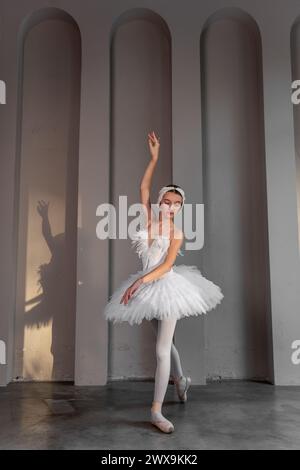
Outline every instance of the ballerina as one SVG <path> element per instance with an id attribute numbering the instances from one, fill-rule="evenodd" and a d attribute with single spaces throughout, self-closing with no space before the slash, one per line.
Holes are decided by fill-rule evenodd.
<path id="1" fill-rule="evenodd" d="M 185 193 L 180 186 L 172 184 L 162 187 L 158 194 L 157 205 L 159 209 L 158 217 L 153 211 L 150 201 L 150 193 L 152 177 L 158 160 L 160 146 L 159 140 L 153 131 L 148 137 L 151 158 L 140 184 L 140 192 L 142 205 L 146 218 L 145 226 L 140 230 L 135 232 L 132 236 L 131 244 L 142 261 L 142 269 L 129 275 L 110 296 L 104 310 L 104 315 L 106 319 L 115 323 L 126 321 L 130 324 L 139 324 L 145 319 L 151 321 L 157 334 L 156 345 L 156 364 L 154 395 L 152 403 L 150 422 L 163 432 L 170 433 L 174 431 L 174 424 L 162 415 L 162 406 L 169 381 L 170 371 L 180 402 L 185 403 L 187 399 L 187 391 L 191 383 L 191 378 L 183 375 L 179 353 L 174 345 L 173 338 L 177 321 L 182 318 L 204 314 L 216 307 L 220 303 L 224 296 L 219 286 L 204 277 L 196 265 L 175 265 L 176 257 L 182 254 L 181 248 L 184 240 L 184 234 L 174 223 L 174 216 L 182 209 L 185 199 Z"/>

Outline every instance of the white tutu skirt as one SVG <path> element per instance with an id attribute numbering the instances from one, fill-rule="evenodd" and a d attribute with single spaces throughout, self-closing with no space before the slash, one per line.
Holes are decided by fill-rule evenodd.
<path id="1" fill-rule="evenodd" d="M 113 322 L 114 324 L 126 321 L 130 324 L 140 324 L 143 319 L 150 320 L 154 318 L 161 320 L 172 317 L 178 319 L 191 316 L 196 316 L 205 313 L 214 308 L 220 303 L 224 296 L 221 291 L 220 287 L 204 277 L 195 265 L 173 265 L 172 269 L 161 277 L 153 281 L 140 285 L 126 305 L 120 301 L 126 289 L 137 279 L 152 269 L 141 270 L 131 275 L 125 280 L 121 284 L 110 297 L 104 309 L 104 315 L 106 319 Z"/>

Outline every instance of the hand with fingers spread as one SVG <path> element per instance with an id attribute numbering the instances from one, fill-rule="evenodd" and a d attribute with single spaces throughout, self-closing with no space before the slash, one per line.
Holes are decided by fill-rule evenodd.
<path id="1" fill-rule="evenodd" d="M 141 284 L 143 283 L 142 278 L 138 278 L 133 284 L 127 288 L 123 295 L 121 300 L 120 303 L 124 302 L 124 305 L 127 305 L 128 302 L 132 296 L 136 291 Z"/>
<path id="2" fill-rule="evenodd" d="M 39 200 L 38 203 L 37 210 L 41 217 L 43 218 L 47 218 L 48 216 L 48 214 L 49 202 L 46 203 L 44 200 Z"/>
<path id="3" fill-rule="evenodd" d="M 150 152 L 152 160 L 157 161 L 159 153 L 160 142 L 159 141 L 159 137 L 156 137 L 156 136 L 153 130 L 152 132 L 148 134 L 148 140 Z"/>

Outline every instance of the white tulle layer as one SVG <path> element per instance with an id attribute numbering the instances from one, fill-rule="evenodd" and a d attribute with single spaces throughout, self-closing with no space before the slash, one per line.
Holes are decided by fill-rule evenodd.
<path id="1" fill-rule="evenodd" d="M 104 315 L 106 319 L 115 323 L 127 321 L 132 325 L 141 323 L 143 319 L 150 320 L 154 318 L 159 319 L 171 317 L 180 318 L 199 315 L 207 312 L 215 307 L 220 303 L 224 296 L 219 286 L 204 277 L 195 265 L 173 265 L 173 269 L 157 280 L 147 283 L 141 285 L 133 295 L 126 305 L 119 303 L 126 289 L 138 278 L 146 272 L 154 269 L 142 270 L 132 274 L 125 280 L 121 284 L 110 297 L 104 309 Z"/>

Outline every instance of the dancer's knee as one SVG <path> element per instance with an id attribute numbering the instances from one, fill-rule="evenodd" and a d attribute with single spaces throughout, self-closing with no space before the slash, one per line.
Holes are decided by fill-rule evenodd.
<path id="1" fill-rule="evenodd" d="M 156 357 L 158 361 L 163 361 L 169 358 L 170 356 L 170 348 L 166 348 L 165 345 L 159 345 L 159 343 L 156 347 Z"/>

